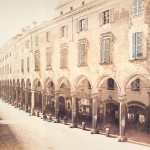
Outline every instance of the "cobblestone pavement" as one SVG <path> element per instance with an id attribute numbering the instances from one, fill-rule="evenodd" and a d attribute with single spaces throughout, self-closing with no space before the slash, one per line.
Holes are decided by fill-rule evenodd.
<path id="1" fill-rule="evenodd" d="M 30 115 L 21 110 L 17 109 L 10 105 L 1 101 L 0 102 L 0 150 L 111 150 L 119 150 L 117 149 L 126 150 L 134 150 L 132 149 L 141 150 L 149 150 L 150 148 L 150 147 L 134 144 L 128 142 L 122 143 L 118 142 L 118 138 L 109 138 L 103 135 L 97 134 L 93 135 L 88 131 L 84 131 L 80 129 L 76 128 L 72 129 L 67 125 L 66 125 L 59 123 L 47 122 L 35 116 L 28 116 Z"/>

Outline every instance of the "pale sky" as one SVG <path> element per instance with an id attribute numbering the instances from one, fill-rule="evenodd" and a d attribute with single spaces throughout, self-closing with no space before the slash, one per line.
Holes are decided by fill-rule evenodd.
<path id="1" fill-rule="evenodd" d="M 52 18 L 56 16 L 56 13 L 54 9 L 55 9 L 57 5 L 59 0 L 0 0 L 0 47 L 1 47 L 8 41 L 13 37 L 18 34 L 21 33 L 21 28 L 25 28 L 27 26 L 32 26 L 32 22 L 36 21 L 37 22 L 47 21 L 52 19 Z"/>

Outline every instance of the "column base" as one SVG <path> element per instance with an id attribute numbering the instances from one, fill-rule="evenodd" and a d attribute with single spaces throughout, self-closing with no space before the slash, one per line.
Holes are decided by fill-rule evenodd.
<path id="1" fill-rule="evenodd" d="M 37 114 L 32 110 L 30 114 L 30 116 L 35 116 Z"/>
<path id="2" fill-rule="evenodd" d="M 91 132 L 91 134 L 98 134 L 99 132 L 99 130 L 97 129 L 92 129 Z"/>
<path id="3" fill-rule="evenodd" d="M 120 138 L 119 136 L 118 142 L 126 142 L 127 141 L 127 137 L 123 136 L 121 136 Z"/>
<path id="4" fill-rule="evenodd" d="M 57 119 L 53 122 L 56 123 L 60 123 L 60 121 L 61 120 Z"/>
<path id="5" fill-rule="evenodd" d="M 70 126 L 70 128 L 77 128 L 77 124 L 76 123 L 72 123 Z"/>

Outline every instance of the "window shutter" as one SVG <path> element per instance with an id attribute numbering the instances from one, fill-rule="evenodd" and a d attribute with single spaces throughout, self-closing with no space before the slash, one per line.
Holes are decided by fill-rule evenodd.
<path id="1" fill-rule="evenodd" d="M 102 15 L 104 14 L 100 13 L 99 14 L 99 25 L 102 26 L 103 25 L 103 21 L 102 18 L 103 18 Z"/>
<path id="2" fill-rule="evenodd" d="M 133 33 L 132 36 L 132 59 L 135 59 L 136 53 L 136 33 Z"/>
<path id="3" fill-rule="evenodd" d="M 61 33 L 62 30 L 60 26 L 59 31 L 59 36 L 61 39 L 62 35 L 62 31 Z"/>
<path id="4" fill-rule="evenodd" d="M 80 21 L 78 20 L 76 24 L 76 29 L 79 34 L 80 31 Z"/>
<path id="5" fill-rule="evenodd" d="M 85 18 L 85 31 L 88 30 L 88 18 Z"/>
<path id="6" fill-rule="evenodd" d="M 105 51 L 104 53 L 105 47 L 105 41 L 106 40 L 102 39 L 101 48 L 101 63 L 104 63 L 104 57 Z"/>
<path id="7" fill-rule="evenodd" d="M 105 40 L 105 55 L 104 53 L 105 57 L 105 62 L 108 63 L 110 62 L 110 39 L 108 38 L 106 39 Z"/>
<path id="8" fill-rule="evenodd" d="M 136 51 L 137 49 L 136 53 L 137 57 L 136 55 L 137 58 L 142 57 L 142 32 L 137 32 L 137 37 L 136 35 L 137 39 L 137 43 L 135 44 L 137 44 Z"/>
<path id="9" fill-rule="evenodd" d="M 114 22 L 114 9 L 110 9 L 109 12 L 109 22 L 112 23 Z"/>
<path id="10" fill-rule="evenodd" d="M 142 11 L 142 0 L 138 0 L 138 13 L 141 13 Z"/>
<path id="11" fill-rule="evenodd" d="M 68 36 L 68 25 L 66 25 L 65 28 L 65 36 Z"/>
<path id="12" fill-rule="evenodd" d="M 85 44 L 80 44 L 80 50 L 81 60 L 81 64 L 85 64 Z"/>
<path id="13" fill-rule="evenodd" d="M 133 9 L 133 14 L 136 15 L 137 13 L 137 0 L 134 0 L 134 2 L 133 6 L 134 4 Z"/>

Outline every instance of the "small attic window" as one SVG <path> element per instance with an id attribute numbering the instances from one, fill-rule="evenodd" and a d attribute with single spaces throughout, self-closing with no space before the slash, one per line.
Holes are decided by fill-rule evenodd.
<path id="1" fill-rule="evenodd" d="M 86 4 L 84 3 L 86 2 L 82 1 L 82 6 Z"/>
<path id="2" fill-rule="evenodd" d="M 73 9 L 73 7 L 70 7 L 70 11 L 74 10 Z"/>
<path id="3" fill-rule="evenodd" d="M 61 10 L 60 15 L 63 15 L 63 11 L 62 12 Z"/>

